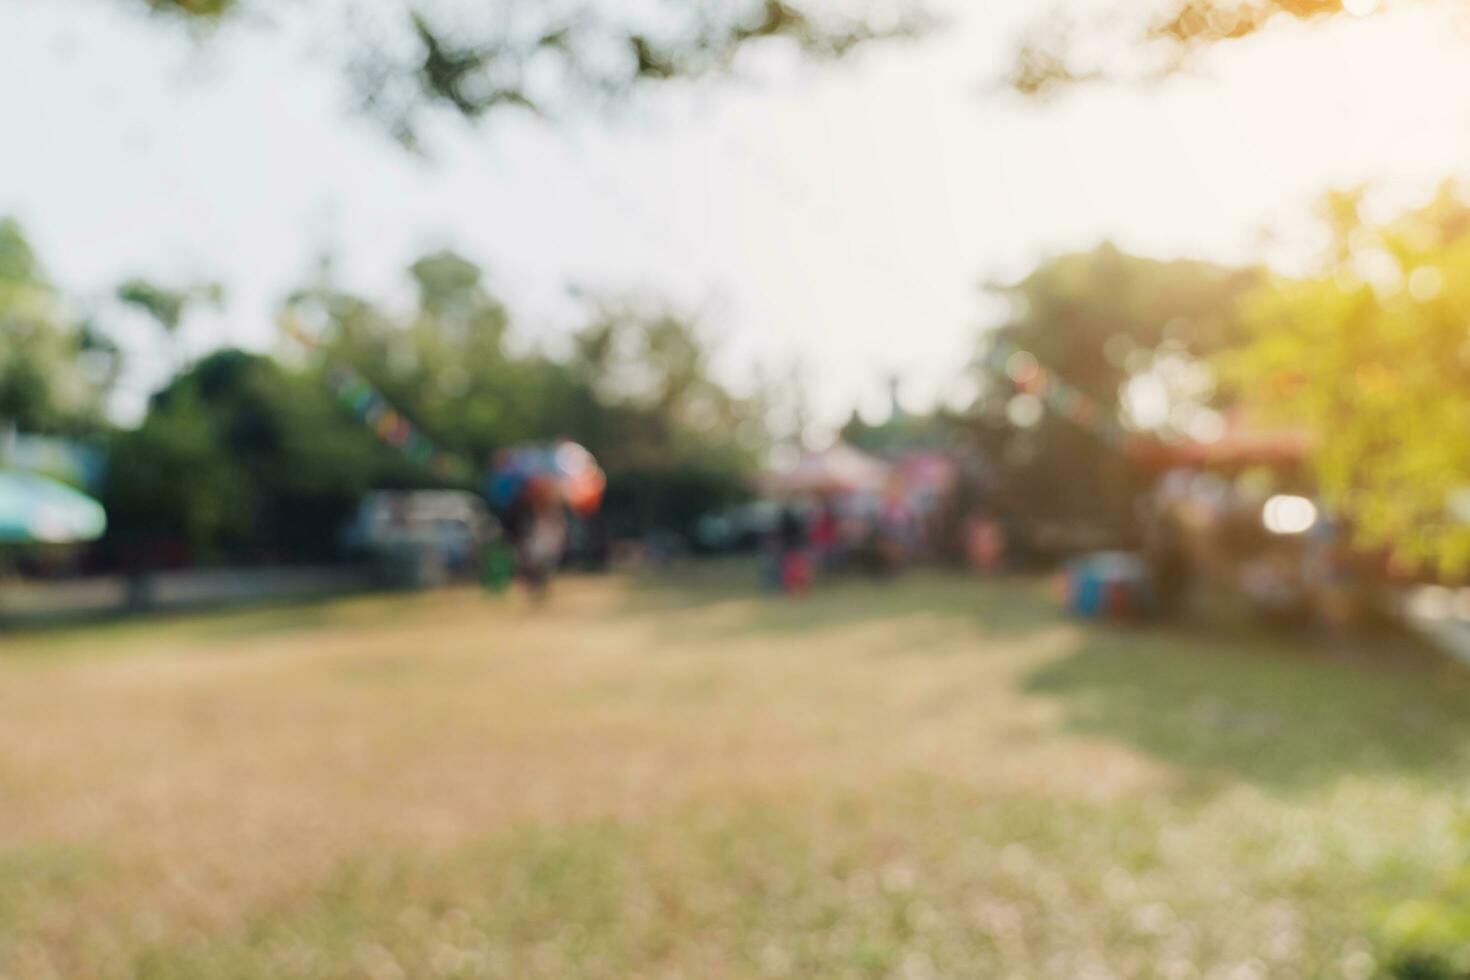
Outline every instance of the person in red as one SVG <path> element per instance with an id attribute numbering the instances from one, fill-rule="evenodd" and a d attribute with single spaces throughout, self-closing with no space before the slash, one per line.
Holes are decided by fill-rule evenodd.
<path id="1" fill-rule="evenodd" d="M 824 502 L 819 513 L 810 530 L 809 539 L 816 566 L 822 570 L 831 570 L 836 563 L 839 529 L 835 505 L 829 500 Z"/>
<path id="2" fill-rule="evenodd" d="M 781 587 L 787 594 L 804 595 L 810 587 L 811 570 L 807 547 L 807 529 L 801 515 L 793 508 L 788 507 L 782 511 L 778 529 L 778 538 Z"/>

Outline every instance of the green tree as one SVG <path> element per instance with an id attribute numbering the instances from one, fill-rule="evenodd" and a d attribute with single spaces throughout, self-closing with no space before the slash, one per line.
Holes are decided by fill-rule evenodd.
<path id="1" fill-rule="evenodd" d="M 683 530 L 703 513 L 744 494 L 745 478 L 766 442 L 759 406 L 733 395 L 709 372 L 710 351 L 693 320 L 670 310 L 631 303 L 600 303 L 571 339 L 571 356 L 560 360 L 538 350 L 515 350 L 508 311 L 486 287 L 482 270 L 462 256 L 444 250 L 413 262 L 408 272 L 416 287 L 416 303 L 406 312 L 393 311 L 335 288 L 327 274 L 291 298 L 280 315 L 287 332 L 309 339 L 317 371 L 338 363 L 358 371 L 442 447 L 468 461 L 473 473 L 485 468 L 498 450 L 565 437 L 580 441 L 598 457 L 609 476 L 608 518 L 628 532 L 661 527 Z"/>
<path id="2" fill-rule="evenodd" d="M 1055 372 L 1096 401 L 1106 413 L 1117 415 L 1126 383 L 1170 357 L 1201 358 L 1232 344 L 1242 336 L 1236 305 L 1263 278 L 1262 270 L 1225 267 L 1207 262 L 1187 260 L 1164 261 L 1130 255 L 1107 243 L 1089 252 L 1066 255 L 1044 262 L 1018 283 L 992 286 L 992 290 L 1008 300 L 1013 314 L 985 343 L 1003 339 L 1033 354 L 1042 366 Z"/>
<path id="3" fill-rule="evenodd" d="M 116 434 L 104 502 L 110 514 L 112 545 L 130 556 L 170 556 L 176 560 L 323 559 L 337 552 L 338 535 L 367 489 L 421 485 L 433 478 L 413 468 L 354 421 L 313 375 L 291 372 L 267 357 L 227 349 L 206 357 L 156 395 L 140 428 Z"/>
<path id="4" fill-rule="evenodd" d="M 118 286 L 116 294 L 119 301 L 144 312 L 159 325 L 173 349 L 176 368 L 183 369 L 185 362 L 181 333 L 182 325 L 191 308 L 203 303 L 218 308 L 224 304 L 224 289 L 219 283 L 201 283 L 183 287 L 170 287 L 142 277 L 131 277 Z"/>
<path id="5" fill-rule="evenodd" d="M 1204 359 L 1242 338 L 1244 331 L 1236 313 L 1239 301 L 1262 280 L 1260 270 L 1230 268 L 1199 261 L 1162 261 L 1129 255 L 1108 244 L 1088 252 L 1062 256 L 1043 263 L 1018 283 L 991 287 L 1010 302 L 1011 317 L 983 339 L 980 363 L 982 397 L 971 414 L 975 441 L 1000 467 L 1011 510 L 1034 518 L 1082 520 L 1117 528 L 1128 528 L 1139 479 L 1105 433 L 1143 427 L 1165 437 L 1187 434 L 1202 413 L 1212 412 L 1213 382 Z M 1089 417 L 1065 418 L 1044 408 L 1026 392 L 1029 371 L 1090 398 L 1094 410 Z M 1149 416 L 1126 393 L 1145 383 L 1159 394 Z M 990 353 L 998 346 L 1019 351 L 1026 364 L 997 363 Z"/>
<path id="6" fill-rule="evenodd" d="M 642 532 L 658 528 L 688 533 L 700 516 L 748 497 L 748 477 L 769 443 L 763 407 L 757 399 L 737 397 L 711 375 L 711 351 L 695 319 L 668 308 L 630 302 L 606 302 L 594 308 L 590 321 L 575 335 L 571 368 L 577 384 L 592 395 L 595 412 L 577 435 L 598 456 L 609 475 L 608 508 L 610 519 L 626 532 Z"/>
<path id="7" fill-rule="evenodd" d="M 0 219 L 0 423 L 35 432 L 75 432 L 99 425 L 103 399 L 112 375 L 116 356 L 93 330 L 73 320 L 30 246 L 18 221 Z"/>
<path id="8" fill-rule="evenodd" d="M 327 276 L 293 296 L 281 311 L 281 323 L 291 333 L 313 339 L 313 363 L 321 369 L 340 363 L 359 372 L 438 443 L 480 467 L 498 450 L 520 443 L 554 437 L 593 412 L 589 397 L 573 380 L 567 367 L 539 352 L 515 353 L 506 346 L 510 320 L 506 309 L 484 286 L 482 273 L 473 263 L 449 251 L 420 258 L 408 271 L 416 287 L 416 304 L 406 312 L 393 311 L 335 287 Z"/>
<path id="9" fill-rule="evenodd" d="M 754 449 L 764 436 L 764 428 L 754 423 L 751 403 L 734 396 L 710 374 L 711 351 L 695 319 L 668 308 L 628 302 L 609 302 L 596 306 L 589 321 L 574 338 L 575 353 L 571 365 L 578 382 L 591 389 L 600 406 L 618 414 L 629 431 L 623 433 L 623 451 L 631 458 L 685 453 L 698 447 L 728 450 L 743 443 Z"/>

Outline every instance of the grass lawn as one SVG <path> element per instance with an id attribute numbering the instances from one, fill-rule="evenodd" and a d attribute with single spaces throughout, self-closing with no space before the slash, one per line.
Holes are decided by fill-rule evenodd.
<path id="1" fill-rule="evenodd" d="M 0 636 L 0 977 L 292 978 L 961 977 L 1366 978 L 1375 974 L 1371 931 L 1385 906 L 1421 891 L 1456 852 L 1455 823 L 1470 772 L 1470 683 L 1462 670 L 1416 653 L 1333 650 L 1244 630 L 1221 634 L 1083 627 L 1060 616 L 1040 586 L 916 575 L 897 583 L 828 585 L 804 602 L 758 597 L 746 570 L 711 565 L 655 581 L 614 578 L 565 581 L 545 610 L 465 591 Z"/>

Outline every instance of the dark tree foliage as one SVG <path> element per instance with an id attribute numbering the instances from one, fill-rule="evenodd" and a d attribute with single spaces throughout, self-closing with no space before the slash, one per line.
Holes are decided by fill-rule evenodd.
<path id="1" fill-rule="evenodd" d="M 1173 0 L 1160 11 L 1138 16 L 1138 4 L 1115 3 L 1104 13 L 1083 19 L 1063 8 L 1055 8 L 1022 41 L 1004 84 L 1026 96 L 1050 96 L 1082 82 L 1118 79 L 1146 80 L 1162 78 L 1186 65 L 1202 49 L 1256 35 L 1277 21 L 1309 21 L 1348 15 L 1344 0 Z"/>
<path id="2" fill-rule="evenodd" d="M 290 372 L 270 358 L 227 349 L 206 357 L 154 397 L 142 427 L 115 435 L 107 485 L 102 496 L 110 517 L 109 548 L 123 564 L 264 560 L 321 560 L 337 553 L 339 532 L 365 492 L 376 487 L 423 485 L 432 478 L 413 469 L 347 415 L 317 376 Z"/>
<path id="3" fill-rule="evenodd" d="M 0 220 L 0 430 L 10 425 L 32 433 L 84 432 L 95 428 L 100 421 L 102 399 L 116 369 L 116 351 L 87 324 L 75 321 L 47 276 L 18 222 L 10 218 Z"/>
<path id="4" fill-rule="evenodd" d="M 200 303 L 221 309 L 225 302 L 224 286 L 215 282 L 201 282 L 175 288 L 143 277 L 134 276 L 124 281 L 116 288 L 116 297 L 122 303 L 142 311 L 154 320 L 170 337 L 175 339 L 188 313 Z"/>
<path id="5" fill-rule="evenodd" d="M 144 5 L 157 13 L 204 20 L 217 19 L 230 12 L 237 4 L 237 0 L 140 0 Z"/>
<path id="6" fill-rule="evenodd" d="M 620 102 L 650 84 L 731 72 L 741 51 L 765 42 L 782 41 L 817 59 L 838 59 L 866 42 L 915 34 L 927 23 L 915 3 L 854 0 L 846 14 L 819 0 L 662 0 L 632 5 L 609 0 L 489 0 L 468 4 L 445 0 L 348 2 L 340 36 L 350 38 L 348 74 L 357 107 L 384 126 L 404 146 L 418 147 L 426 114 L 440 108 L 471 122 L 507 107 L 554 115 L 572 105 Z M 270 6 L 270 0 L 124 0 L 194 24 L 212 26 Z"/>
<path id="7" fill-rule="evenodd" d="M 1136 370 L 1145 369 L 1164 345 L 1194 357 L 1206 357 L 1243 339 L 1245 331 L 1239 322 L 1238 303 L 1264 280 L 1262 270 L 1225 267 L 1204 261 L 1184 260 L 1163 261 L 1131 255 L 1108 243 L 1088 252 L 1062 256 L 1046 261 L 1018 282 L 991 288 L 1011 301 L 1013 314 L 997 335 L 1034 354 L 1043 366 L 1059 374 L 1110 412 L 1117 410 L 1121 387 Z"/>

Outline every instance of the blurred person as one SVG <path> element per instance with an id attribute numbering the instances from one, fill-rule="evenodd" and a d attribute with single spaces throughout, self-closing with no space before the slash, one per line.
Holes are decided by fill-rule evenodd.
<path id="1" fill-rule="evenodd" d="M 567 538 L 567 521 L 561 495 L 554 481 L 539 475 L 528 481 L 525 492 L 515 506 L 513 519 L 507 522 L 507 530 L 516 554 L 517 574 L 530 596 L 537 601 L 544 599 L 549 590 L 551 579 L 560 564 L 565 553 Z"/>
<path id="2" fill-rule="evenodd" d="M 972 570 L 987 574 L 995 573 L 1001 569 L 1005 560 L 1006 545 L 1004 528 L 994 516 L 983 512 L 977 512 L 970 517 L 965 526 L 965 552 L 968 563 Z"/>
<path id="3" fill-rule="evenodd" d="M 835 502 L 828 498 L 822 504 L 810 532 L 810 541 L 814 559 L 817 567 L 824 571 L 833 571 L 839 562 L 839 525 Z"/>
<path id="4" fill-rule="evenodd" d="M 794 507 L 786 507 L 782 512 L 777 528 L 777 538 L 780 584 L 783 591 L 791 595 L 804 595 L 810 587 L 811 569 L 808 551 L 808 533 L 806 523 L 799 511 Z"/>
<path id="5" fill-rule="evenodd" d="M 888 489 L 881 506 L 876 526 L 875 549 L 879 571 L 890 575 L 900 570 L 908 560 L 916 540 L 915 517 L 901 485 L 895 481 Z"/>
<path id="6" fill-rule="evenodd" d="M 1288 547 L 1274 547 L 1245 562 L 1241 567 L 1239 575 L 1239 586 L 1251 610 L 1264 621 L 1281 624 L 1299 621 L 1307 611 L 1308 599 L 1304 586 L 1300 558 Z"/>
<path id="7" fill-rule="evenodd" d="M 760 580 L 763 589 L 772 592 L 779 592 L 783 590 L 782 573 L 782 553 L 778 531 L 774 527 L 762 537 L 760 548 L 761 557 L 760 564 Z"/>
<path id="8" fill-rule="evenodd" d="M 1356 575 L 1348 536 L 1339 523 L 1322 518 L 1306 536 L 1302 561 L 1302 576 L 1310 601 L 1316 625 L 1330 635 L 1342 634 L 1348 631 L 1359 617 L 1360 584 Z"/>
<path id="9" fill-rule="evenodd" d="M 1176 515 L 1168 507 L 1157 510 L 1147 525 L 1145 552 L 1150 572 L 1153 599 L 1157 615 L 1167 619 L 1177 618 L 1185 608 L 1193 583 L 1193 570 L 1185 533 Z"/>

